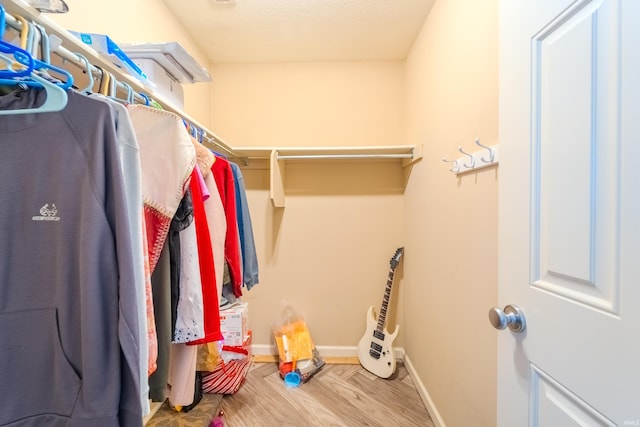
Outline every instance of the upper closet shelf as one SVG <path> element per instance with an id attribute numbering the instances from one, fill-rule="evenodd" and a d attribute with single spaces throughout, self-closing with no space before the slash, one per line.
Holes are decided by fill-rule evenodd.
<path id="1" fill-rule="evenodd" d="M 421 147 L 411 146 L 369 146 L 347 147 L 338 146 L 324 147 L 234 147 L 234 151 L 241 157 L 245 158 L 249 161 L 253 159 L 300 160 L 356 160 L 379 159 L 396 159 L 401 161 L 403 167 L 407 166 L 418 160 L 422 157 Z"/>
<path id="2" fill-rule="evenodd" d="M 269 159 L 270 179 L 270 196 L 274 207 L 285 207 L 286 162 L 293 161 L 378 161 L 382 160 L 389 161 L 395 161 L 408 173 L 411 165 L 422 158 L 422 145 L 418 146 L 372 146 L 350 147 L 237 147 L 233 150 L 238 156 L 246 158 L 248 164 L 252 159 L 261 160 Z"/>

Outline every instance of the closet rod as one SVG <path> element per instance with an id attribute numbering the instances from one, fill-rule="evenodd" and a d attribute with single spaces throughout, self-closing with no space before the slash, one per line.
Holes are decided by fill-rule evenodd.
<path id="1" fill-rule="evenodd" d="M 244 166 L 248 166 L 249 162 L 248 158 L 239 156 L 232 150 L 224 145 L 219 144 L 215 138 L 205 132 L 203 135 L 202 143 L 206 145 L 209 144 L 211 149 L 218 152 L 222 150 L 224 155 L 230 158 L 241 161 Z"/>
<path id="2" fill-rule="evenodd" d="M 379 158 L 396 159 L 413 158 L 413 154 L 407 153 L 409 154 L 328 154 L 324 155 L 322 154 L 314 155 L 316 154 L 300 155 L 278 155 L 276 160 L 304 159 L 358 159 Z"/>
<path id="3" fill-rule="evenodd" d="M 91 56 L 95 57 L 98 55 L 91 49 L 84 46 L 79 40 L 74 43 L 71 35 L 64 29 L 58 28 L 45 17 L 40 17 L 40 13 L 31 7 L 20 2 L 10 1 L 13 6 L 18 9 L 19 15 L 38 23 L 43 26 L 48 33 L 52 33 L 59 37 L 63 43 L 67 41 L 73 44 L 82 45 L 82 49 L 88 50 L 92 52 Z M 238 156 L 231 148 L 203 126 L 180 110 L 173 107 L 168 103 L 149 97 L 149 99 L 159 103 L 163 108 L 176 114 L 195 127 L 203 131 L 203 139 L 213 150 L 221 150 L 229 157 L 247 162 L 245 158 Z M 117 87 L 122 90 L 127 91 L 125 86 L 121 80 L 127 80 L 129 85 L 135 88 L 134 99 L 141 104 L 146 104 L 147 100 L 138 92 L 146 92 L 143 85 L 136 80 L 114 68 L 109 62 L 104 61 L 103 68 L 109 68 L 109 72 L 117 76 Z M 90 63 L 88 69 L 85 62 L 73 52 L 61 45 L 52 52 L 65 60 L 70 61 L 83 70 L 101 78 L 103 70 Z M 4 13 L 6 25 L 11 27 L 18 31 L 22 31 L 22 23 L 8 11 Z"/>

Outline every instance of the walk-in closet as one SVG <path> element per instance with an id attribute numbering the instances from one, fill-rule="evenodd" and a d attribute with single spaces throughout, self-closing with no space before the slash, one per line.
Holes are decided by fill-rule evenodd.
<path id="1" fill-rule="evenodd" d="M 362 0 L 347 1 L 221 0 L 0 0 L 0 326 L 0 426 L 197 426 L 292 425 L 482 427 L 525 425 L 639 425 L 637 343 L 640 295 L 636 288 L 640 209 L 632 185 L 640 121 L 630 119 L 640 108 L 640 64 L 630 47 L 640 43 L 640 6 L 633 0 L 572 1 Z"/>
<path id="2" fill-rule="evenodd" d="M 388 2 L 336 4 L 269 4 L 253 1 L 119 1 L 108 3 L 65 0 L 66 13 L 39 12 L 24 0 L 2 0 L 6 13 L 5 41 L 20 46 L 20 28 L 30 21 L 46 29 L 52 63 L 73 73 L 75 90 L 121 99 L 120 105 L 133 104 L 141 116 L 148 114 L 170 122 L 161 128 L 153 118 L 131 117 L 142 160 L 142 173 L 153 167 L 153 175 L 142 177 L 142 194 L 173 195 L 157 190 L 172 181 L 176 192 L 189 180 L 194 158 L 202 171 L 204 154 L 192 155 L 193 139 L 240 169 L 253 236 L 258 274 L 249 286 L 241 282 L 236 293 L 247 306 L 253 361 L 277 362 L 279 356 L 272 329 L 287 306 L 303 317 L 318 352 L 326 365 L 358 366 L 358 345 L 367 327 L 369 306 L 377 313 L 386 299 L 386 328 L 392 332 L 399 325 L 390 356 L 401 364 L 434 425 L 453 425 L 466 418 L 490 426 L 495 418 L 495 333 L 486 324 L 486 308 L 496 305 L 497 163 L 476 174 L 458 177 L 441 158 L 462 158 L 457 146 L 471 154 L 484 152 L 475 140 L 489 147 L 497 146 L 497 3 L 478 7 L 459 1 L 411 1 L 399 8 Z M 181 98 L 140 81 L 98 52 L 99 46 L 86 45 L 78 34 L 105 35 L 126 52 L 129 45 L 177 43 L 211 80 L 180 83 Z M 47 171 L 70 171 L 79 160 L 66 157 L 51 132 L 47 153 Z M 146 204 L 145 215 L 154 219 L 154 231 L 163 230 L 179 202 L 174 196 L 158 210 L 158 205 Z M 155 264 L 165 255 L 158 241 L 147 241 L 153 275 L 159 273 Z M 97 125 L 87 107 L 74 118 L 91 130 Z M 113 323 L 111 346 L 123 340 L 122 321 Z M 392 283 L 387 287 L 393 254 L 401 246 L 405 252 L 396 263 Z M 184 136 L 182 148 L 161 142 L 168 134 Z M 121 190 L 124 196 L 134 187 L 126 175 Z M 38 180 L 38 164 L 23 171 Z M 105 407 L 97 390 L 90 405 Z M 221 291 L 209 297 L 221 300 L 230 295 Z M 56 203 L 45 197 L 38 208 Z M 13 254 L 27 261 L 34 253 Z M 57 202 L 58 215 L 64 221 L 62 205 Z M 147 131 L 138 129 L 139 122 L 148 123 Z M 149 112 L 156 102 L 163 110 Z M 56 254 L 64 250 L 64 244 L 57 243 Z M 156 401 L 144 410 L 158 410 Z M 214 274 L 225 273 L 216 263 Z M 77 220 L 78 233 L 86 228 Z M 403 422 L 380 420 L 383 425 Z M 446 331 L 456 330 L 455 340 Z"/>

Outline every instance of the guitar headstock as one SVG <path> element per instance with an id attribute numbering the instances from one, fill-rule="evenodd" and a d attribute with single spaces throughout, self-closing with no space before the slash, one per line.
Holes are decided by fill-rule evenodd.
<path id="1" fill-rule="evenodd" d="M 400 259 L 402 256 L 404 251 L 404 247 L 399 247 L 396 251 L 394 255 L 391 259 L 390 261 L 390 265 L 392 269 L 395 269 L 399 263 Z"/>

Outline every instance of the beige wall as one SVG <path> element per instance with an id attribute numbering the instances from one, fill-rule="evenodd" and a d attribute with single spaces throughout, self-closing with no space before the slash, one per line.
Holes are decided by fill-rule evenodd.
<path id="1" fill-rule="evenodd" d="M 334 62 L 329 63 L 227 64 L 212 66 L 214 81 L 212 95 L 212 125 L 216 133 L 235 146 L 332 146 L 397 145 L 403 142 L 403 62 Z"/>
<path id="2" fill-rule="evenodd" d="M 208 67 L 209 61 L 194 41 L 176 21 L 161 1 L 153 0 L 115 0 L 100 3 L 92 1 L 80 0 L 65 0 L 69 7 L 69 12 L 64 14 L 47 14 L 48 17 L 67 30 L 92 33 L 106 34 L 117 43 L 179 42 L 201 65 Z M 185 112 L 204 126 L 209 127 L 210 111 L 210 96 L 209 89 L 210 83 L 198 83 L 191 85 L 187 84 L 183 85 L 185 96 Z"/>
<path id="3" fill-rule="evenodd" d="M 476 137 L 489 146 L 498 142 L 498 1 L 470 2 L 466 0 L 438 0 L 434 6 L 407 60 L 407 144 L 424 144 L 424 160 L 414 168 L 405 193 L 405 239 L 407 248 L 403 286 L 404 291 L 405 333 L 404 345 L 406 352 L 448 427 L 494 426 L 496 419 L 496 331 L 488 324 L 487 311 L 497 303 L 497 188 L 499 169 L 494 168 L 456 177 L 440 159 L 458 157 L 458 144 L 474 152 L 473 142 Z"/>
<path id="4" fill-rule="evenodd" d="M 290 303 L 303 315 L 318 346 L 354 347 L 364 332 L 366 308 L 370 305 L 380 306 L 385 288 L 390 258 L 403 239 L 403 175 L 400 165 L 387 162 L 362 163 L 288 162 L 286 172 L 286 208 L 272 208 L 268 190 L 268 171 L 258 163 L 243 168 L 259 259 L 261 283 L 244 295 L 250 306 L 250 321 L 256 344 L 267 345 L 272 344 L 271 325 L 281 311 L 283 301 Z M 402 143 L 404 132 L 404 64 L 400 62 L 373 62 L 369 63 L 322 63 L 219 65 L 213 66 L 212 126 L 216 133 L 234 146 L 259 146 L 392 145 Z M 394 323 L 400 309 L 398 297 L 392 302 L 391 319 Z"/>

